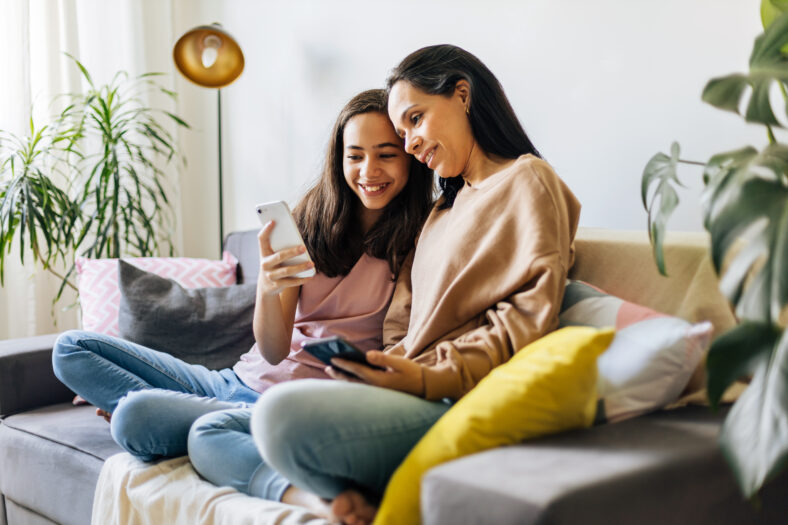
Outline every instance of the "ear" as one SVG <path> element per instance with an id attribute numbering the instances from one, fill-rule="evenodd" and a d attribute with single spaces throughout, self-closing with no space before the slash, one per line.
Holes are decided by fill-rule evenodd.
<path id="1" fill-rule="evenodd" d="M 455 84 L 455 88 L 454 95 L 459 97 L 459 98 L 466 110 L 469 109 L 471 92 L 469 83 L 466 80 L 462 79 Z"/>

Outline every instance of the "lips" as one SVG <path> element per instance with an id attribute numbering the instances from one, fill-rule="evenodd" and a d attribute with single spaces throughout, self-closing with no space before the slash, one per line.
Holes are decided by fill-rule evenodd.
<path id="1" fill-rule="evenodd" d="M 365 195 L 373 196 L 382 194 L 391 183 L 364 184 L 359 183 L 358 185 L 359 187 Z"/>
<path id="2" fill-rule="evenodd" d="M 420 156 L 418 159 L 421 163 L 425 164 L 431 169 L 433 168 L 430 164 L 433 159 L 435 155 L 436 148 L 433 147 Z"/>

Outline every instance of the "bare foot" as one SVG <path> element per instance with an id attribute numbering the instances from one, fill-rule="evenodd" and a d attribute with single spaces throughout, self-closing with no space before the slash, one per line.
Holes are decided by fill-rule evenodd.
<path id="1" fill-rule="evenodd" d="M 350 489 L 343 492 L 336 497 L 331 504 L 331 515 L 345 525 L 367 525 L 372 523 L 377 512 L 377 508 L 369 503 L 361 493 L 355 490 Z"/>
<path id="2" fill-rule="evenodd" d="M 288 504 L 303 507 L 311 511 L 318 516 L 328 519 L 332 519 L 330 507 L 328 503 L 316 495 L 291 485 L 285 492 L 282 497 L 281 502 Z"/>
<path id="3" fill-rule="evenodd" d="M 80 396 L 76 395 L 72 401 L 73 406 L 78 406 L 89 405 L 90 403 Z M 111 413 L 104 411 L 100 408 L 96 408 L 96 415 L 102 417 L 109 423 L 111 422 Z"/>
<path id="4" fill-rule="evenodd" d="M 75 407 L 76 406 L 88 405 L 89 403 L 83 398 L 79 395 L 77 395 L 73 398 L 72 403 Z"/>
<path id="5" fill-rule="evenodd" d="M 96 415 L 99 416 L 103 417 L 107 423 L 111 423 L 111 413 L 109 412 L 104 411 L 100 408 L 96 408 Z"/>

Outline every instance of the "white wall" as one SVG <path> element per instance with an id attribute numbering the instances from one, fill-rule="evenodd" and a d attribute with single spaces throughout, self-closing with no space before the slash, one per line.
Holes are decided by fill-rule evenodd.
<path id="1" fill-rule="evenodd" d="M 674 138 L 683 145 L 683 157 L 704 161 L 712 154 L 749 143 L 761 147 L 767 141 L 760 127 L 744 125 L 739 117 L 702 104 L 699 96 L 708 78 L 746 69 L 754 37 L 761 31 L 757 0 L 612 0 L 428 1 L 296 0 L 285 2 L 250 0 L 176 0 L 173 19 L 175 37 L 196 25 L 218 21 L 239 40 L 246 56 L 246 68 L 240 79 L 223 91 L 224 118 L 225 231 L 257 227 L 253 209 L 255 203 L 279 198 L 295 202 L 307 184 L 317 175 L 330 126 L 342 104 L 359 90 L 382 86 L 388 71 L 410 52 L 429 43 L 454 43 L 474 53 L 492 69 L 505 88 L 530 137 L 583 203 L 582 226 L 644 230 L 646 219 L 638 193 L 642 168 L 656 151 L 666 151 Z M 186 255 L 213 257 L 219 252 L 216 195 L 216 93 L 177 79 L 181 112 L 196 128 L 183 136 L 183 148 L 190 165 L 182 176 L 183 240 Z M 699 170 L 684 171 L 689 188 L 670 226 L 674 230 L 701 230 L 697 198 L 701 184 Z"/>

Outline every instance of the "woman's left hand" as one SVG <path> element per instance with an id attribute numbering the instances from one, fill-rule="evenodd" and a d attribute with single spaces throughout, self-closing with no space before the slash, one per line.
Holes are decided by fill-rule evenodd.
<path id="1" fill-rule="evenodd" d="M 352 361 L 339 358 L 331 358 L 333 367 L 329 366 L 325 370 L 328 375 L 334 379 L 355 382 L 359 382 L 400 391 L 422 397 L 424 396 L 423 381 L 421 366 L 410 359 L 400 356 L 388 354 L 375 350 L 365 353 L 368 363 L 387 369 L 382 371 Z M 352 373 L 355 377 L 343 373 L 339 369 Z"/>

